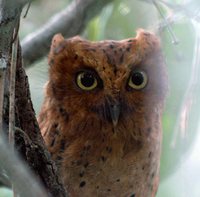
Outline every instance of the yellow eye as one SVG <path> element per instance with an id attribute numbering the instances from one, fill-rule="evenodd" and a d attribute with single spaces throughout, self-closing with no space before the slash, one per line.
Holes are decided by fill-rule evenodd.
<path id="1" fill-rule="evenodd" d="M 79 88 L 81 88 L 83 90 L 88 91 L 92 90 L 97 87 L 97 80 L 95 76 L 92 72 L 86 71 L 82 71 L 84 72 L 81 72 L 77 75 L 76 82 Z"/>
<path id="2" fill-rule="evenodd" d="M 128 85 L 132 88 L 138 90 L 142 89 L 143 88 L 147 85 L 148 79 L 147 74 L 143 71 L 137 70 L 139 71 L 136 71 L 132 72 L 132 73 L 129 79 Z"/>

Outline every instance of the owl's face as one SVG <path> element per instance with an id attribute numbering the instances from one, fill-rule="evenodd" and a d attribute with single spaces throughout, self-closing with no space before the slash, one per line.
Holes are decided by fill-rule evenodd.
<path id="1" fill-rule="evenodd" d="M 74 114 L 78 113 L 83 116 L 89 115 L 113 124 L 115 126 L 119 122 L 135 113 L 144 113 L 144 111 L 153 111 L 158 105 L 163 104 L 164 98 L 167 91 L 167 80 L 165 67 L 158 39 L 152 34 L 140 30 L 137 34 L 136 38 L 127 39 L 122 41 L 114 41 L 92 42 L 84 40 L 79 37 L 75 37 L 70 39 L 65 40 L 60 34 L 54 37 L 49 57 L 50 71 L 50 81 L 47 87 L 47 94 L 51 95 L 65 111 L 70 114 Z"/>

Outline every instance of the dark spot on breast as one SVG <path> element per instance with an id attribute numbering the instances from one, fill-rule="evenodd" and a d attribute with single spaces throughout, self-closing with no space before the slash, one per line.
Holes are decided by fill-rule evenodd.
<path id="1" fill-rule="evenodd" d="M 59 135 L 60 131 L 59 130 L 55 128 L 55 130 L 53 130 L 50 134 L 51 137 L 54 138 L 58 135 Z"/>
<path id="2" fill-rule="evenodd" d="M 151 176 L 151 178 L 154 178 L 155 174 L 154 171 Z"/>
<path id="3" fill-rule="evenodd" d="M 50 132 L 50 137 L 54 138 L 59 135 L 59 130 L 55 128 L 55 129 L 51 131 L 53 132 Z"/>
<path id="4" fill-rule="evenodd" d="M 136 197 L 135 194 L 131 194 L 131 196 L 129 197 Z"/>
<path id="5" fill-rule="evenodd" d="M 151 189 L 152 188 L 152 184 L 150 183 L 148 183 L 148 187 Z"/>
<path id="6" fill-rule="evenodd" d="M 108 192 L 112 191 L 110 190 L 112 189 L 107 189 Z"/>
<path id="7" fill-rule="evenodd" d="M 118 182 L 120 182 L 120 179 L 115 180 Z"/>
<path id="8" fill-rule="evenodd" d="M 58 123 L 54 123 L 53 126 L 53 128 L 57 128 L 58 127 Z"/>
<path id="9" fill-rule="evenodd" d="M 81 171 L 79 174 L 80 177 L 83 177 L 84 175 L 84 171 Z"/>
<path id="10" fill-rule="evenodd" d="M 91 145 L 88 145 L 84 147 L 85 152 L 86 151 L 89 151 L 91 147 Z"/>
<path id="11" fill-rule="evenodd" d="M 143 171 L 145 168 L 145 164 L 142 168 Z"/>
<path id="12" fill-rule="evenodd" d="M 115 133 L 115 129 L 113 127 L 112 129 L 113 135 Z"/>
<path id="13" fill-rule="evenodd" d="M 122 64 L 124 59 L 124 54 L 122 54 L 120 58 L 120 64 Z"/>
<path id="14" fill-rule="evenodd" d="M 91 145 L 89 145 L 86 147 L 86 148 L 88 152 L 91 148 Z"/>
<path id="15" fill-rule="evenodd" d="M 55 135 L 53 136 L 58 135 L 60 134 L 58 133 L 60 133 L 58 129 L 55 129 L 54 132 Z"/>
<path id="16" fill-rule="evenodd" d="M 147 132 L 149 132 L 150 134 L 151 130 L 151 128 L 150 126 L 147 130 Z"/>
<path id="17" fill-rule="evenodd" d="M 54 95 L 58 94 L 57 93 L 56 88 L 54 83 L 50 82 L 50 87 Z"/>
<path id="18" fill-rule="evenodd" d="M 81 122 L 81 123 L 76 125 L 76 131 L 84 131 L 87 125 L 87 122 Z"/>
<path id="19" fill-rule="evenodd" d="M 106 150 L 109 154 L 110 153 L 112 152 L 112 147 L 108 147 L 107 145 Z"/>
<path id="20" fill-rule="evenodd" d="M 130 47 L 127 47 L 126 50 L 128 52 L 130 52 Z"/>
<path id="21" fill-rule="evenodd" d="M 82 160 L 77 160 L 76 163 L 77 166 L 80 166 L 82 162 L 80 161 Z"/>
<path id="22" fill-rule="evenodd" d="M 114 64 L 114 60 L 109 54 L 105 53 L 106 55 L 108 64 L 109 64 L 113 66 L 116 66 Z"/>
<path id="23" fill-rule="evenodd" d="M 96 189 L 99 189 L 99 186 L 96 186 Z"/>
<path id="24" fill-rule="evenodd" d="M 77 60 L 78 59 L 78 55 L 75 55 L 74 58 L 74 60 Z"/>
<path id="25" fill-rule="evenodd" d="M 115 47 L 112 45 L 110 45 L 110 48 L 113 49 Z"/>
<path id="26" fill-rule="evenodd" d="M 87 168 L 89 164 L 87 161 L 84 165 L 85 168 Z"/>
<path id="27" fill-rule="evenodd" d="M 60 145 L 60 150 L 63 151 L 65 150 L 65 144 L 66 144 L 65 140 L 62 139 Z"/>
<path id="28" fill-rule="evenodd" d="M 107 158 L 103 156 L 101 156 L 101 159 L 104 163 L 107 159 Z"/>
<path id="29" fill-rule="evenodd" d="M 56 159 L 57 160 L 61 160 L 64 159 L 60 156 L 57 156 Z"/>
<path id="30" fill-rule="evenodd" d="M 149 153 L 148 157 L 151 158 L 152 154 L 152 152 L 149 152 Z"/>
<path id="31" fill-rule="evenodd" d="M 87 182 L 84 181 L 80 182 L 80 183 L 79 187 L 83 187 L 87 184 L 85 183 Z"/>
<path id="32" fill-rule="evenodd" d="M 61 107 L 59 109 L 60 114 L 61 112 L 62 117 L 66 118 L 65 119 L 65 121 L 67 121 L 69 117 L 69 116 L 66 110 Z"/>

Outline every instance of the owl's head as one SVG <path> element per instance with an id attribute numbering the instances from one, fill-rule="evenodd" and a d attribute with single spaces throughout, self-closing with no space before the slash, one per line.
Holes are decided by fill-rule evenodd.
<path id="1" fill-rule="evenodd" d="M 78 113 L 87 116 L 89 114 L 117 125 L 117 122 L 134 113 L 144 113 L 144 111 L 152 111 L 158 106 L 162 105 L 167 91 L 167 80 L 165 64 L 160 47 L 160 43 L 158 39 L 155 35 L 145 31 L 139 30 L 136 37 L 120 41 L 114 41 L 110 40 L 98 42 L 91 42 L 78 37 L 74 37 L 66 40 L 59 34 L 54 36 L 49 57 L 49 63 L 50 67 L 49 72 L 49 81 L 47 87 L 47 95 L 51 96 L 57 104 L 61 106 L 70 114 Z"/>

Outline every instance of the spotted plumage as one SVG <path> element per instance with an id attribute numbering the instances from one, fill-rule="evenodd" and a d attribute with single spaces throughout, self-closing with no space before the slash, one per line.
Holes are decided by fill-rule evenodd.
<path id="1" fill-rule="evenodd" d="M 138 30 L 136 38 L 119 41 L 111 41 L 91 42 L 78 37 L 74 37 L 66 40 L 60 35 L 55 35 L 52 42 L 51 50 L 49 56 L 49 80 L 46 86 L 45 99 L 38 120 L 46 144 L 53 158 L 57 163 L 60 176 L 70 196 L 75 197 L 86 197 L 90 196 L 107 197 L 154 197 L 159 183 L 159 174 L 160 152 L 162 138 L 161 129 L 162 131 L 161 118 L 167 90 L 167 81 L 166 70 L 158 38 L 153 34 L 142 30 Z"/>

